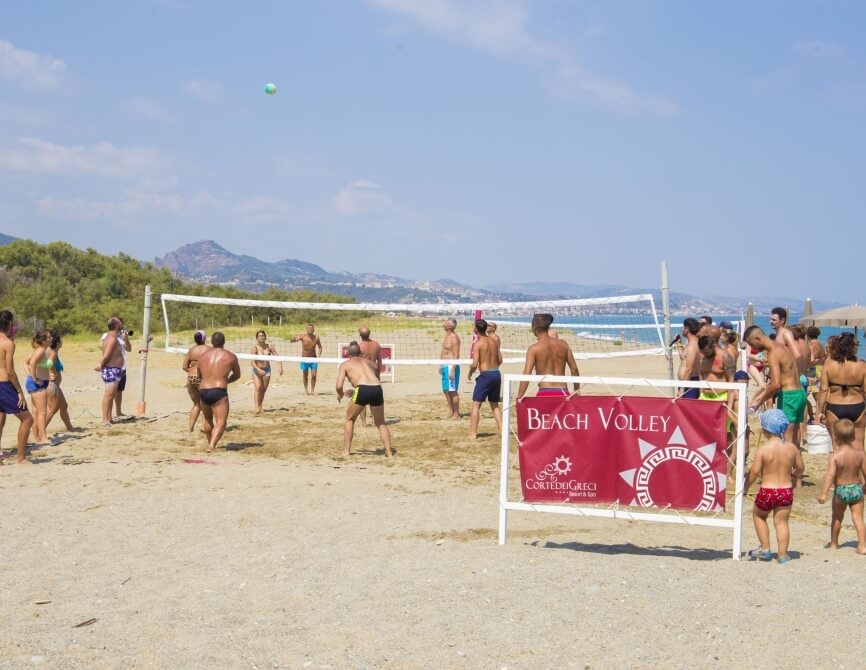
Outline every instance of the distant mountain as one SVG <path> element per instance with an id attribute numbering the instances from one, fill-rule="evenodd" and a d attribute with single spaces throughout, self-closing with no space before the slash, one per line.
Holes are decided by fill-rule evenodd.
<path id="1" fill-rule="evenodd" d="M 267 262 L 250 256 L 233 254 L 212 240 L 204 240 L 186 245 L 155 260 L 156 267 L 165 267 L 178 277 L 198 282 L 228 285 L 259 292 L 272 288 L 291 290 L 306 289 L 352 296 L 362 301 L 391 302 L 437 302 L 515 299 L 493 291 L 476 289 L 450 280 L 419 281 L 372 273 L 330 272 L 317 265 L 296 259 L 286 259 L 275 262 Z M 516 299 L 526 299 L 525 293 Z"/>
<path id="2" fill-rule="evenodd" d="M 15 237 L 0 233 L 0 247 L 8 244 L 19 239 Z"/>
<path id="3" fill-rule="evenodd" d="M 251 256 L 233 254 L 212 240 L 201 240 L 181 247 L 155 260 L 156 267 L 165 267 L 178 277 L 196 282 L 234 286 L 245 290 L 261 292 L 271 288 L 291 290 L 304 289 L 352 296 L 361 301 L 378 302 L 469 302 L 512 301 L 566 298 L 588 298 L 649 293 L 653 295 L 658 311 L 662 306 L 661 291 L 657 288 L 636 288 L 613 284 L 591 285 L 563 282 L 498 283 L 481 288 L 471 287 L 447 278 L 428 281 L 414 280 L 372 273 L 331 272 L 315 264 L 295 259 L 267 262 Z M 749 299 L 725 296 L 700 297 L 682 292 L 670 292 L 671 313 L 675 315 L 728 315 L 745 313 Z M 795 314 L 802 312 L 803 300 L 779 297 L 752 297 L 755 313 L 766 314 L 775 306 L 787 306 Z M 813 301 L 814 311 L 837 307 L 841 303 Z"/>

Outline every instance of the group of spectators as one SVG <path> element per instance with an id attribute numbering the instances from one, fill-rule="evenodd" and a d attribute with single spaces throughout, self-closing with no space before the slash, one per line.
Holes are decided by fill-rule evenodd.
<path id="1" fill-rule="evenodd" d="M 0 437 L 5 427 L 7 415 L 14 415 L 19 421 L 16 445 L 16 463 L 29 464 L 26 451 L 32 432 L 32 444 L 37 447 L 50 444 L 47 429 L 53 418 L 58 414 L 67 431 L 74 431 L 67 400 L 62 387 L 64 367 L 60 354 L 63 343 L 60 333 L 54 330 L 37 329 L 31 339 L 31 349 L 24 361 L 23 386 L 15 367 L 16 331 L 14 315 L 10 310 L 0 310 Z M 102 359 L 96 369 L 101 373 L 105 388 L 102 404 L 102 421 L 109 426 L 113 419 L 112 414 L 122 416 L 122 397 L 126 382 L 126 353 L 132 349 L 128 338 L 133 334 L 124 329 L 123 320 L 113 316 L 107 323 L 108 330 L 102 337 Z"/>

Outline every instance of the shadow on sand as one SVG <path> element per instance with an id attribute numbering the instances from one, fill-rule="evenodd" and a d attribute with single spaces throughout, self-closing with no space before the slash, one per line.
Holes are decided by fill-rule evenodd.
<path id="1" fill-rule="evenodd" d="M 624 554 L 678 558 L 701 561 L 731 560 L 731 551 L 726 551 L 710 549 L 699 549 L 677 546 L 651 547 L 641 547 L 629 543 L 611 545 L 605 544 L 576 542 L 559 543 L 547 541 L 536 541 L 528 544 L 532 546 L 553 549 L 560 549 L 590 553 L 611 555 L 616 554 Z"/>

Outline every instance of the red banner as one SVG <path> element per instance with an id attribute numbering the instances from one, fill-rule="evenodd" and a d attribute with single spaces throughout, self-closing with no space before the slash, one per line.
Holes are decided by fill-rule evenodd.
<path id="1" fill-rule="evenodd" d="M 673 507 L 678 509 L 710 511 L 724 509 L 726 498 L 726 429 L 727 411 L 723 402 L 682 399 L 602 396 L 576 396 L 571 398 L 543 397 L 522 398 L 517 404 L 520 474 L 524 500 L 531 502 L 571 502 L 614 503 L 645 507 Z"/>

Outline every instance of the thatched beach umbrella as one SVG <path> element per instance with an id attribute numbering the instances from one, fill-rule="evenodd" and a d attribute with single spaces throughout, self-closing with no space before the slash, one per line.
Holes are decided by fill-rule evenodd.
<path id="1" fill-rule="evenodd" d="M 806 317 L 802 318 L 802 323 L 807 326 L 815 325 L 820 326 L 853 327 L 856 335 L 859 327 L 866 327 L 866 306 L 854 305 L 836 308 Z"/>

